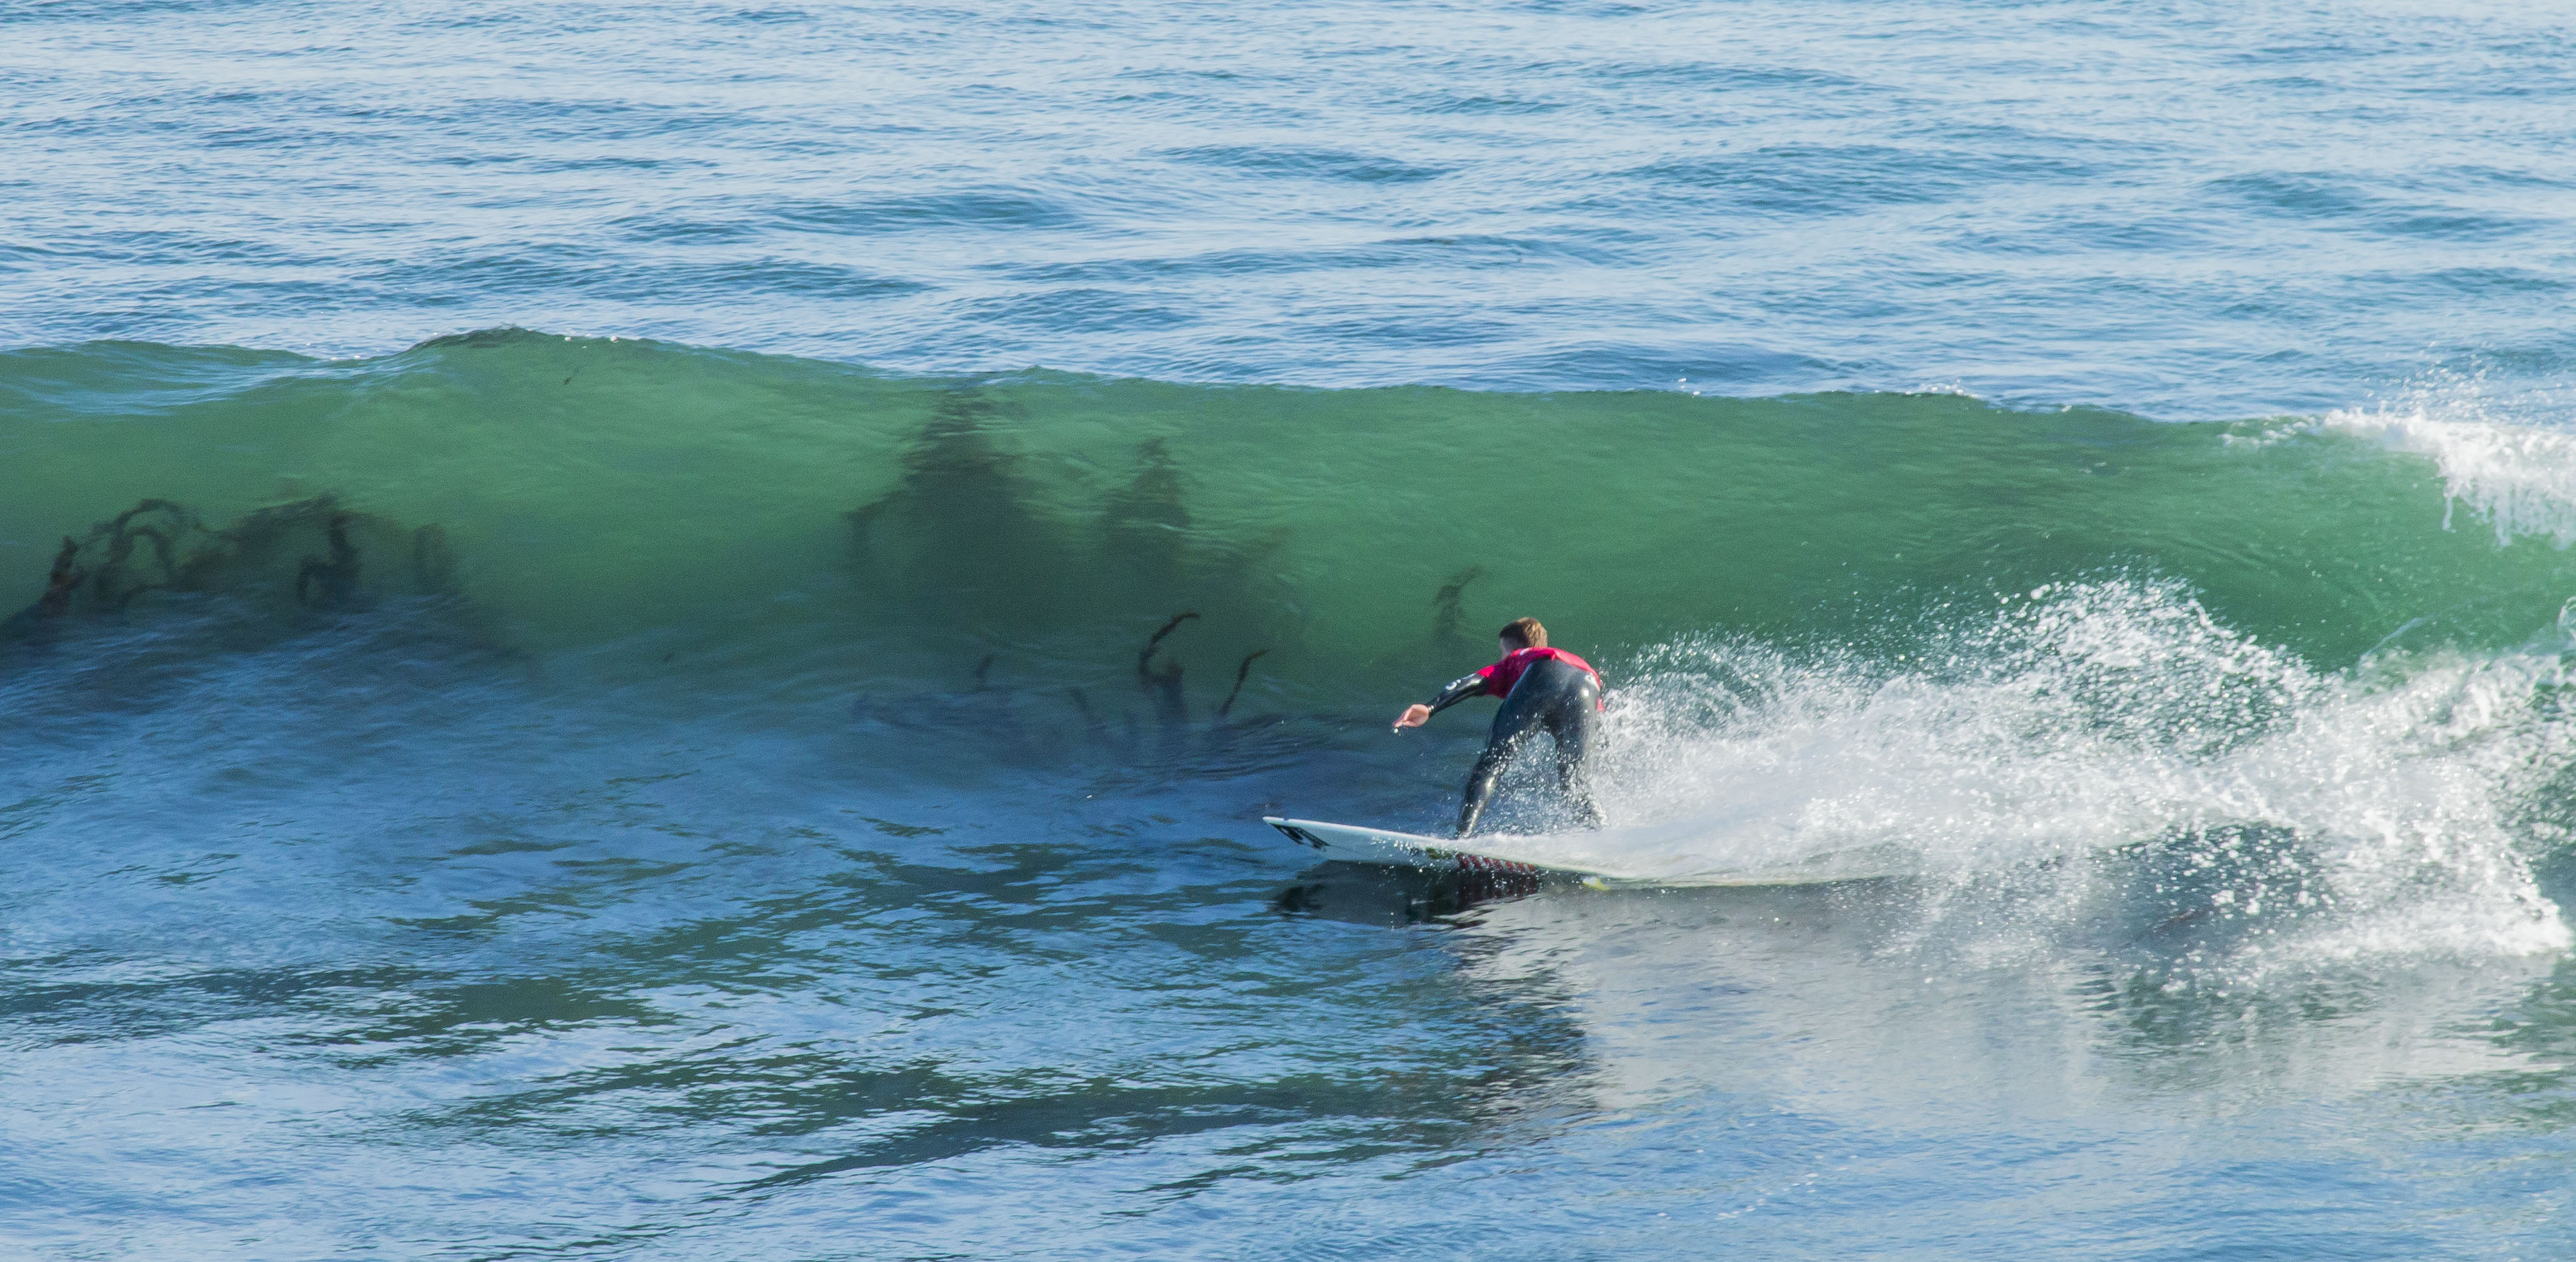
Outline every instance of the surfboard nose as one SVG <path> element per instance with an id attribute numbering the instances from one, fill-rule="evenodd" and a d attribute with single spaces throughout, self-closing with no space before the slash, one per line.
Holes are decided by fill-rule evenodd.
<path id="1" fill-rule="evenodd" d="M 1319 851 L 1327 850 L 1328 846 L 1324 840 L 1284 819 L 1276 817 L 1264 817 L 1264 822 L 1272 826 L 1291 840 Z"/>

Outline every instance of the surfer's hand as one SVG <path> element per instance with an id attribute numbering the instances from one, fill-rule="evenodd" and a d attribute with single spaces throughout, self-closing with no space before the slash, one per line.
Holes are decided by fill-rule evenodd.
<path id="1" fill-rule="evenodd" d="M 1417 703 L 1408 707 L 1393 724 L 1393 728 L 1398 730 L 1421 726 L 1426 723 L 1432 714 L 1429 705 Z"/>

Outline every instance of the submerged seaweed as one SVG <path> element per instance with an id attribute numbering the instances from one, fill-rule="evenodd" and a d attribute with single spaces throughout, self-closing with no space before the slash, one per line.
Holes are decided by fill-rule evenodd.
<path id="1" fill-rule="evenodd" d="M 385 600 L 433 601 L 450 610 L 448 621 L 488 641 L 482 618 L 470 612 L 457 591 L 455 561 L 443 529 L 434 523 L 411 528 L 383 516 L 346 508 L 337 495 L 326 494 L 254 510 L 222 528 L 210 527 L 196 510 L 170 499 L 146 498 L 80 536 L 64 536 L 38 600 L 0 624 L 0 639 L 33 640 L 67 625 L 134 616 L 189 598 L 223 597 L 234 617 L 286 626 L 318 614 L 366 612 Z"/>
<path id="2" fill-rule="evenodd" d="M 983 643 L 1011 644 L 1058 633 L 1100 633 L 1144 608 L 1188 607 L 1266 643 L 1294 635 L 1282 616 L 1290 605 L 1267 564 L 1281 537 L 1240 540 L 1221 537 L 1193 517 L 1180 468 L 1162 437 L 1141 442 L 1133 476 L 1086 512 L 1083 489 L 1066 478 L 1048 479 L 1007 445 L 1007 431 L 1024 419 L 1020 405 L 975 388 L 943 391 L 901 458 L 895 487 L 845 516 L 863 591 L 876 612 Z"/>

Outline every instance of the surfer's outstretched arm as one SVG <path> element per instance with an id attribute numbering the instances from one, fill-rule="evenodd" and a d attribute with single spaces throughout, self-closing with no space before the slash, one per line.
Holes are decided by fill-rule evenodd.
<path id="1" fill-rule="evenodd" d="M 1489 682 L 1484 672 L 1478 672 L 1451 682 L 1428 704 L 1418 703 L 1408 707 L 1393 724 L 1397 730 L 1424 725 L 1433 714 L 1486 691 Z"/>

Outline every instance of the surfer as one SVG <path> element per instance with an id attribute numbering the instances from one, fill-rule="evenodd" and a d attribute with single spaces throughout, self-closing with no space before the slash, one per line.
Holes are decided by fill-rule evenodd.
<path id="1" fill-rule="evenodd" d="M 1393 724 L 1397 730 L 1422 726 L 1435 713 L 1475 696 L 1494 695 L 1504 699 L 1495 717 L 1488 743 L 1468 777 L 1456 832 L 1460 838 L 1472 834 L 1491 796 L 1503 766 L 1530 735 L 1543 726 L 1554 740 L 1559 789 L 1565 801 L 1587 827 L 1600 828 L 1602 817 L 1588 790 L 1587 761 L 1597 733 L 1604 693 L 1598 672 L 1577 655 L 1547 646 L 1547 631 L 1536 619 L 1523 617 L 1508 624 L 1499 632 L 1502 660 L 1448 684 L 1430 703 L 1410 705 Z"/>

